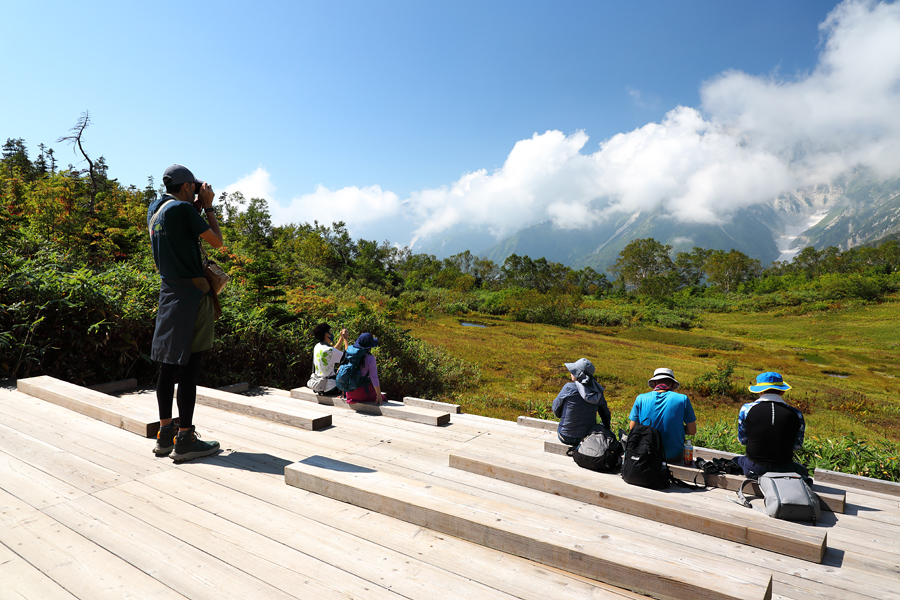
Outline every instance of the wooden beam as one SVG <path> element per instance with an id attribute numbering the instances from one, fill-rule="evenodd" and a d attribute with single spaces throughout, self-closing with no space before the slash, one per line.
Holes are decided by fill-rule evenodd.
<path id="1" fill-rule="evenodd" d="M 748 572 L 747 568 L 708 555 L 688 556 L 697 551 L 686 549 L 676 557 L 671 557 L 652 540 L 602 525 L 573 528 L 573 522 L 560 517 L 552 517 L 441 487 L 319 456 L 313 456 L 284 468 L 287 484 L 437 531 L 573 573 L 664 600 L 726 600 L 771 599 L 770 573 Z"/>
<path id="2" fill-rule="evenodd" d="M 566 465 L 511 455 L 499 456 L 464 450 L 450 455 L 449 466 L 470 472 L 639 517 L 813 562 L 820 563 L 825 555 L 827 535 L 824 531 L 793 524 L 773 523 L 769 517 L 737 507 L 724 507 L 722 515 L 706 510 L 688 495 L 670 494 L 629 485 L 617 477 L 601 477 L 574 464 Z"/>
<path id="3" fill-rule="evenodd" d="M 258 417 L 308 430 L 319 430 L 332 425 L 332 415 L 319 412 L 311 411 L 301 406 L 294 407 L 274 406 L 263 398 L 247 397 L 220 390 L 197 386 L 197 403 L 207 406 Z"/>
<path id="4" fill-rule="evenodd" d="M 423 408 L 427 408 L 456 414 L 460 414 L 460 405 L 412 397 L 403 397 L 403 403 L 408 406 L 413 406 Z"/>
<path id="5" fill-rule="evenodd" d="M 137 434 L 149 438 L 155 437 L 159 427 L 158 415 L 140 414 L 117 404 L 115 398 L 106 394 L 47 376 L 39 376 L 18 380 L 17 387 L 19 391 Z"/>
<path id="6" fill-rule="evenodd" d="M 900 496 L 900 483 L 865 477 L 822 469 L 815 469 L 814 477 L 817 482 L 819 481 L 879 493 Z"/>
<path id="7" fill-rule="evenodd" d="M 450 422 L 450 414 L 445 411 L 441 411 L 404 405 L 396 402 L 386 401 L 380 406 L 373 403 L 348 403 L 338 397 L 322 396 L 316 394 L 306 387 L 291 389 L 291 396 L 297 399 L 348 409 L 367 414 L 380 415 L 435 426 L 443 425 Z"/>
<path id="8" fill-rule="evenodd" d="M 553 421 L 522 416 L 517 417 L 517 425 L 535 428 L 556 432 L 560 423 Z"/>
<path id="9" fill-rule="evenodd" d="M 841 490 L 827 486 L 820 485 L 817 479 L 812 488 L 819 499 L 821 508 L 836 513 L 844 513 L 846 504 L 846 493 Z M 738 475 L 713 474 L 707 477 L 707 487 L 726 489 L 736 491 L 746 478 Z M 678 465 L 669 464 L 669 468 L 677 478 L 692 483 L 696 480 L 701 485 L 703 480 L 699 469 Z M 554 454 L 565 455 L 568 447 L 560 442 L 550 441 L 544 441 L 544 451 Z M 758 486 L 754 483 L 747 488 L 747 492 L 752 492 L 757 495 L 761 495 Z M 713 458 L 712 454 L 707 454 L 709 461 Z"/>
<path id="10" fill-rule="evenodd" d="M 129 379 L 121 380 L 89 386 L 89 389 L 103 393 L 108 394 L 134 389 L 137 387 L 137 380 L 133 378 Z"/>
<path id="11" fill-rule="evenodd" d="M 817 482 L 828 483 L 870 491 L 900 496 L 900 483 L 865 477 L 821 469 L 810 469 L 810 476 Z M 740 454 L 694 446 L 694 457 L 709 460 L 717 458 L 728 460 Z M 833 512 L 844 512 L 842 510 Z M 546 447 L 545 451 L 549 451 Z"/>

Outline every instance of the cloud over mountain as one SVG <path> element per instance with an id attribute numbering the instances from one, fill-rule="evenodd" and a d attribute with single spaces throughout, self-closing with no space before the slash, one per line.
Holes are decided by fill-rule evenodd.
<path id="1" fill-rule="evenodd" d="M 811 72 L 785 76 L 776 72 L 762 76 L 736 71 L 723 72 L 701 86 L 701 107 L 676 106 L 660 121 L 606 139 L 591 151 L 586 132 L 547 131 L 516 142 L 502 166 L 495 170 L 479 169 L 441 187 L 414 191 L 406 201 L 377 185 L 331 190 L 321 187 L 272 210 L 277 222 L 345 220 L 349 226 L 413 223 L 412 239 L 435 236 L 459 226 L 485 227 L 498 238 L 547 219 L 562 229 L 587 228 L 615 215 L 661 209 L 677 222 L 713 224 L 726 222 L 740 208 L 771 201 L 774 197 L 802 186 L 828 182 L 863 165 L 885 178 L 900 174 L 900 3 L 878 3 L 866 0 L 849 0 L 836 7 L 820 26 L 822 40 L 818 63 Z M 265 189 L 260 171 L 245 180 Z"/>

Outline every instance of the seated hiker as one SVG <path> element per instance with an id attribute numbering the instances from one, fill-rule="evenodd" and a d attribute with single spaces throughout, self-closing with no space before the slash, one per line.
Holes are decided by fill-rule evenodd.
<path id="1" fill-rule="evenodd" d="M 342 328 L 338 340 L 334 338 L 331 328 L 327 323 L 320 323 L 313 330 L 313 335 L 317 341 L 313 351 L 313 364 L 314 370 L 307 383 L 307 387 L 318 395 L 327 396 L 337 396 L 340 392 L 335 383 L 335 371 L 343 356 L 343 352 L 336 348 L 346 349 L 348 345 L 347 330 Z"/>
<path id="2" fill-rule="evenodd" d="M 749 390 L 760 395 L 758 399 L 750 403 L 744 404 L 740 410 L 738 420 L 738 438 L 740 443 L 746 446 L 746 454 L 733 459 L 743 470 L 745 477 L 756 478 L 767 472 L 796 472 L 805 478 L 809 476 L 808 468 L 793 461 L 793 451 L 801 448 L 804 440 L 805 424 L 801 411 L 787 404 L 782 396 L 791 386 L 787 385 L 780 374 L 775 372 L 763 372 L 756 377 L 756 385 L 749 386 Z"/>
<path id="3" fill-rule="evenodd" d="M 565 384 L 553 402 L 552 407 L 554 413 L 560 420 L 558 428 L 558 436 L 561 442 L 570 446 L 576 446 L 597 427 L 596 417 L 599 413 L 604 428 L 609 430 L 611 414 L 604 397 L 604 389 L 593 377 L 595 369 L 592 363 L 585 357 L 573 363 L 563 363 L 569 371 L 572 381 Z"/>
<path id="4" fill-rule="evenodd" d="M 649 425 L 658 430 L 661 435 L 666 455 L 666 461 L 673 464 L 683 460 L 685 435 L 696 435 L 696 417 L 691 403 L 687 395 L 675 393 L 680 385 L 670 368 L 657 368 L 648 383 L 653 391 L 637 396 L 629 417 L 630 421 L 629 428 L 633 429 L 636 424 Z"/>
<path id="5" fill-rule="evenodd" d="M 362 377 L 360 386 L 345 393 L 345 397 L 348 403 L 363 402 L 373 402 L 379 405 L 383 404 L 383 396 L 381 392 L 376 360 L 369 350 L 379 345 L 379 340 L 370 333 L 363 333 L 357 339 L 348 353 L 364 352 L 364 357 L 361 362 L 360 374 Z"/>

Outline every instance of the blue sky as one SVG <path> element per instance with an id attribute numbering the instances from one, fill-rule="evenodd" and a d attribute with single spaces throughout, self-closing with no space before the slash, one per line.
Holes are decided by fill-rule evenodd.
<path id="1" fill-rule="evenodd" d="M 720 114 L 754 115 L 752 107 L 739 107 L 736 98 L 760 94 L 760 101 L 814 77 L 834 33 L 867 16 L 857 29 L 888 20 L 878 10 L 896 13 L 896 6 L 854 1 L 837 8 L 847 14 L 820 28 L 838 3 L 813 1 L 454 2 L 425 2 L 2 2 L 0 137 L 24 138 L 34 159 L 39 141 L 54 147 L 63 165 L 78 158 L 57 141 L 87 108 L 93 121 L 84 138 L 89 154 L 106 157 L 113 178 L 141 187 L 175 161 L 186 165 L 218 190 L 237 189 L 268 198 L 277 222 L 346 219 L 355 234 L 407 244 L 418 235 L 438 235 L 452 226 L 468 223 L 466 201 L 491 205 L 492 192 L 515 154 L 541 157 L 537 163 L 524 161 L 530 176 L 563 155 L 564 161 L 600 155 L 601 144 L 656 123 L 673 132 L 697 115 L 704 136 Z M 512 228 L 554 216 L 553 202 L 589 204 L 591 195 L 609 197 L 612 205 L 628 204 L 628 190 L 605 183 L 592 192 L 556 191 L 552 179 L 527 188 L 524 193 L 547 196 Z M 490 183 L 480 195 L 470 196 L 471 173 Z M 792 171 L 779 185 L 806 181 Z M 672 118 L 679 105 L 697 112 Z M 498 204 L 495 214 L 509 212 L 509 204 Z M 473 224 L 491 223 L 487 213 Z"/>

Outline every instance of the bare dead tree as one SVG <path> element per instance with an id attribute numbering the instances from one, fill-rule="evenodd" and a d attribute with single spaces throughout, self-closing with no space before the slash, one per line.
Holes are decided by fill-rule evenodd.
<path id="1" fill-rule="evenodd" d="M 98 190 L 98 186 L 97 177 L 95 171 L 95 165 L 84 150 L 82 144 L 83 133 L 90 123 L 89 113 L 86 109 L 80 117 L 74 127 L 70 131 L 74 134 L 62 137 L 56 142 L 67 142 L 73 145 L 73 152 L 77 149 L 88 163 L 89 167 L 89 174 L 91 182 L 91 191 L 89 209 L 89 213 L 93 216 L 95 202 Z"/>

